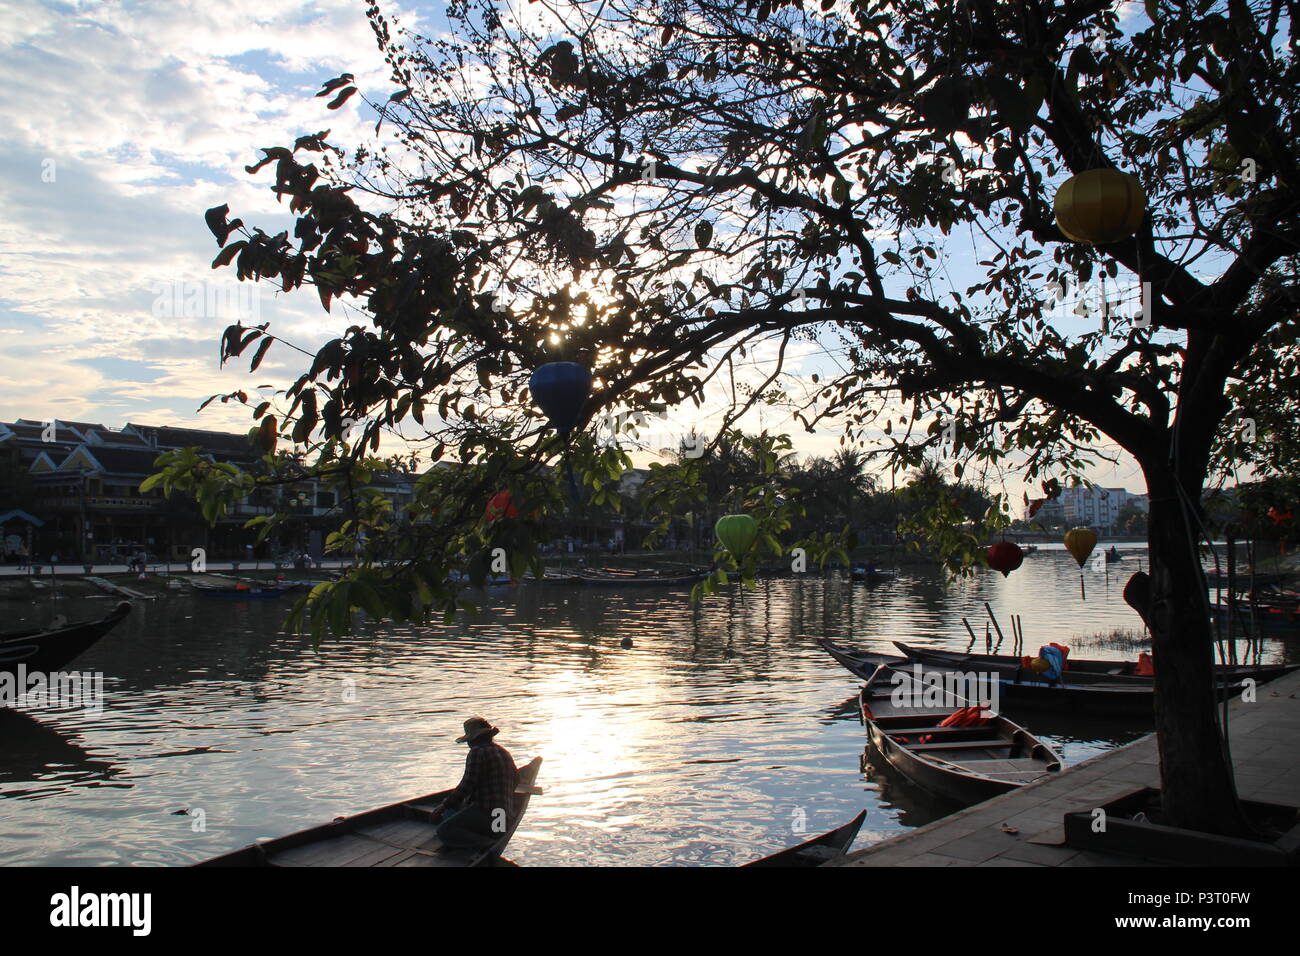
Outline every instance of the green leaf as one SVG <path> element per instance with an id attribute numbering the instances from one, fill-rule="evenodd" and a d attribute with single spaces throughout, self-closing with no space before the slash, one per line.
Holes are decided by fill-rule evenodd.
<path id="1" fill-rule="evenodd" d="M 711 223 L 707 221 L 703 221 L 695 226 L 694 233 L 697 244 L 701 249 L 707 248 L 712 238 L 713 232 L 713 227 Z"/>

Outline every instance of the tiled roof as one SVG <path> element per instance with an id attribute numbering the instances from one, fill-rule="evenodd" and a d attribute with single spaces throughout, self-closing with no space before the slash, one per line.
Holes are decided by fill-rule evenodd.
<path id="1" fill-rule="evenodd" d="M 145 476 L 153 474 L 156 470 L 154 463 L 158 456 L 158 450 L 152 449 L 118 448 L 106 446 L 94 446 L 86 445 L 83 450 L 93 457 L 104 469 L 107 473 L 120 475 Z"/>
<path id="2" fill-rule="evenodd" d="M 131 424 L 131 429 L 145 436 L 159 448 L 176 448 L 198 446 L 206 452 L 228 455 L 247 456 L 254 456 L 255 452 L 247 435 L 238 433 L 230 433 L 207 430 Z"/>

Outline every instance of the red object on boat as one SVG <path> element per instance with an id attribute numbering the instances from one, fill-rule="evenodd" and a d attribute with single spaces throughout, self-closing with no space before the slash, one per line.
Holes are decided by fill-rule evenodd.
<path id="1" fill-rule="evenodd" d="M 1022 549 L 1014 543 L 1005 541 L 989 546 L 986 552 L 986 561 L 990 567 L 1002 573 L 1005 578 L 1012 571 L 1020 567 L 1023 561 L 1024 553 Z"/>
<path id="2" fill-rule="evenodd" d="M 494 521 L 502 517 L 516 517 L 520 514 L 513 504 L 509 490 L 502 490 L 494 495 L 489 501 L 485 510 L 484 517 L 486 521 Z"/>

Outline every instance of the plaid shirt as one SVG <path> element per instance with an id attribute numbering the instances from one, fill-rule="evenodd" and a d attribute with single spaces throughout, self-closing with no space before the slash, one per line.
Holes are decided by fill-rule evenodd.
<path id="1" fill-rule="evenodd" d="M 471 746 L 467 755 L 465 770 L 462 780 L 447 802 L 453 807 L 478 806 L 491 813 L 500 808 L 504 809 L 508 817 L 513 814 L 513 795 L 516 784 L 517 771 L 511 755 L 506 749 L 494 742 L 479 746 Z"/>

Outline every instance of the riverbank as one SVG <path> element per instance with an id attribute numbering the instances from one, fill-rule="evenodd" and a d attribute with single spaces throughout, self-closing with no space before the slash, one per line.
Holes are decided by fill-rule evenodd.
<path id="1" fill-rule="evenodd" d="M 204 572 L 193 572 L 184 563 L 150 563 L 143 575 L 122 565 L 92 565 L 88 575 L 83 564 L 65 564 L 40 566 L 38 574 L 16 565 L 0 565 L 0 600 L 30 601 L 61 597 L 93 597 L 107 592 L 91 579 L 98 579 L 139 592 L 144 597 L 163 597 L 190 580 L 203 580 L 205 574 L 222 575 L 251 581 L 310 580 L 344 567 L 348 562 L 328 559 L 307 570 L 266 562 L 208 562 Z M 562 572 L 603 567 L 669 573 L 710 566 L 714 555 L 700 551 L 670 551 L 604 552 L 576 552 L 544 556 L 544 564 L 549 571 Z M 938 567 L 936 560 L 898 548 L 858 548 L 852 560 L 871 563 L 881 567 Z M 792 573 L 790 569 L 776 564 L 759 569 L 766 576 Z M 807 573 L 816 576 L 819 570 L 812 566 Z M 834 573 L 835 569 L 827 568 L 825 573 Z"/>
<path id="2" fill-rule="evenodd" d="M 876 867 L 915 866 L 1148 866 L 1161 864 L 1149 858 L 1083 850 L 1064 845 L 1063 815 L 1068 812 L 1087 812 L 1139 787 L 1160 787 L 1156 736 L 1151 734 L 1127 745 L 1076 764 L 1047 779 L 974 806 L 920 828 L 883 841 L 829 865 Z M 1236 782 L 1242 799 L 1300 807 L 1300 671 L 1260 686 L 1254 703 L 1237 700 L 1230 704 L 1229 725 Z"/>

